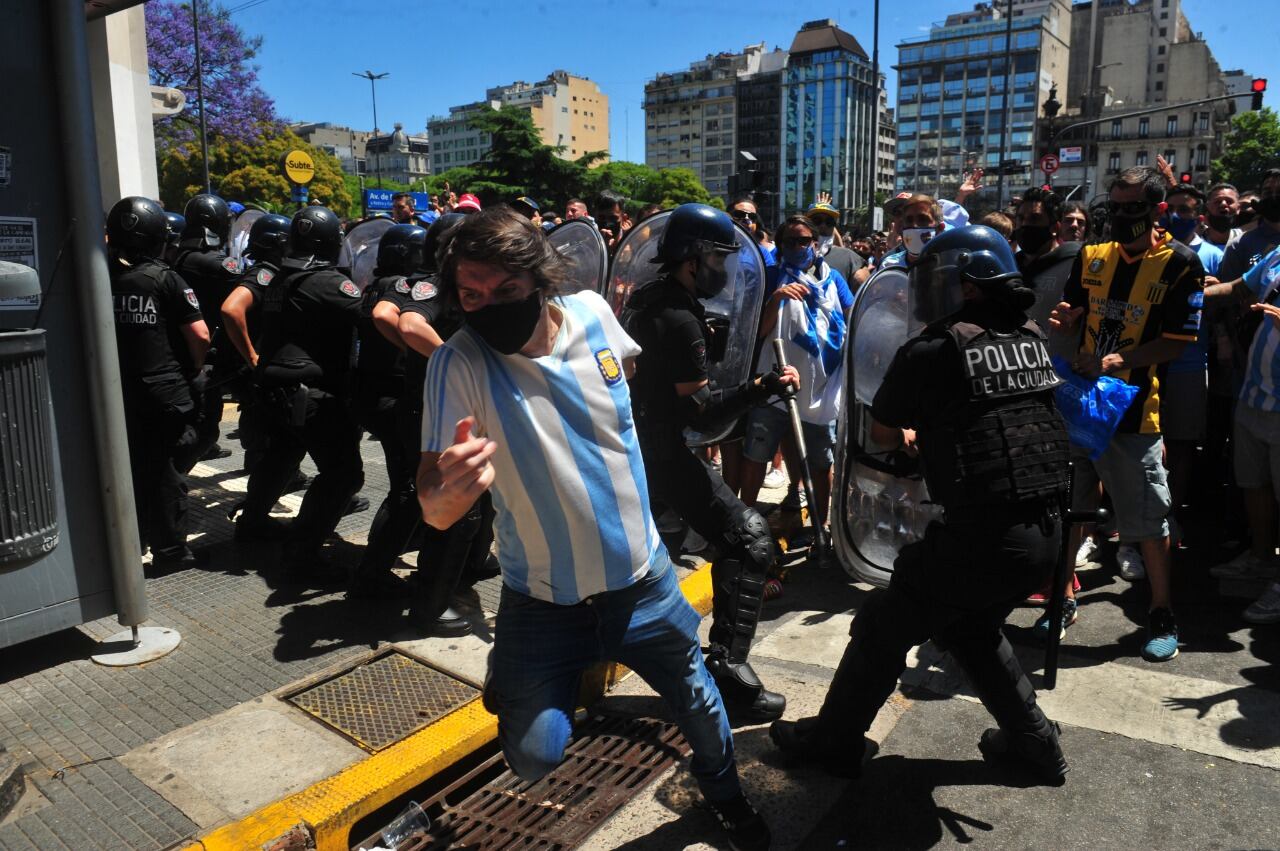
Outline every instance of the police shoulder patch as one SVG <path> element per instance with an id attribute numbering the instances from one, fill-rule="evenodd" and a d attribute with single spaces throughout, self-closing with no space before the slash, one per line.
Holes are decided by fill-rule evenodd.
<path id="1" fill-rule="evenodd" d="M 351 280 L 345 280 L 340 284 L 339 289 L 343 294 L 353 298 L 359 298 L 361 293 L 358 287 Z"/>
<path id="2" fill-rule="evenodd" d="M 194 291 L 187 287 L 183 292 L 186 301 L 194 308 L 198 310 L 200 309 L 199 301 Z"/>
<path id="3" fill-rule="evenodd" d="M 437 290 L 434 284 L 429 281 L 423 280 L 415 283 L 412 287 L 411 293 L 413 301 L 425 301 L 434 298 L 437 294 Z"/>
<path id="4" fill-rule="evenodd" d="M 396 280 L 394 289 L 397 293 L 404 294 L 409 294 L 412 288 L 406 278 L 401 277 Z"/>
<path id="5" fill-rule="evenodd" d="M 706 340 L 700 338 L 691 343 L 691 355 L 693 363 L 696 367 L 705 372 L 708 365 Z"/>
<path id="6" fill-rule="evenodd" d="M 594 352 L 598 367 L 606 383 L 610 385 L 617 384 L 622 378 L 622 369 L 616 357 L 610 348 L 606 347 Z"/>
<path id="7" fill-rule="evenodd" d="M 268 286 L 272 281 L 274 277 L 274 273 L 268 269 L 262 268 L 257 270 L 255 278 L 257 283 L 263 286 Z"/>
<path id="8" fill-rule="evenodd" d="M 237 258 L 229 256 L 223 259 L 221 263 L 223 269 L 230 273 L 238 275 L 243 272 L 243 263 Z"/>

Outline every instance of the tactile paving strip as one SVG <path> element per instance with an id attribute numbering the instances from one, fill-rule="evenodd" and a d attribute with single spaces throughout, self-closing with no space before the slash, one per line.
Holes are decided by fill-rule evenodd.
<path id="1" fill-rule="evenodd" d="M 598 716 L 581 725 L 561 765 L 543 779 L 531 783 L 520 780 L 497 754 L 422 803 L 433 821 L 429 833 L 401 842 L 395 851 L 444 851 L 448 849 L 478 851 L 513 848 L 564 851 L 577 847 L 611 815 L 690 750 L 675 725 L 649 718 Z"/>
<path id="2" fill-rule="evenodd" d="M 289 702 L 346 736 L 365 749 L 376 752 L 394 743 L 472 700 L 480 693 L 477 689 L 426 664 L 396 651 L 392 651 L 289 696 Z"/>

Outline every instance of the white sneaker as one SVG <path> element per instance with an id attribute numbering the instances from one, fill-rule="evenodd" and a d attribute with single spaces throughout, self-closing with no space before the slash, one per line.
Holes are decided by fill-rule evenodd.
<path id="1" fill-rule="evenodd" d="M 764 487 L 769 488 L 777 488 L 782 487 L 787 484 L 787 479 L 785 474 L 782 470 L 775 468 L 771 468 L 764 478 L 763 483 Z"/>
<path id="2" fill-rule="evenodd" d="M 1139 549 L 1133 546 L 1123 544 L 1119 547 L 1117 558 L 1120 576 L 1124 579 L 1131 582 L 1140 580 L 1146 577 L 1145 565 Z"/>
<path id="3" fill-rule="evenodd" d="M 1280 623 L 1280 583 L 1273 583 L 1268 590 L 1245 610 L 1243 617 L 1247 622 L 1255 624 L 1273 624 Z"/>
<path id="4" fill-rule="evenodd" d="M 1084 568 L 1096 564 L 1095 559 L 1099 552 L 1099 547 L 1092 536 L 1089 536 L 1084 539 L 1077 552 L 1075 562 L 1076 568 Z"/>
<path id="5" fill-rule="evenodd" d="M 1274 561 L 1259 558 L 1250 550 L 1246 550 L 1229 561 L 1212 567 L 1208 572 L 1213 579 L 1250 579 L 1273 578 L 1277 575 L 1277 569 Z"/>

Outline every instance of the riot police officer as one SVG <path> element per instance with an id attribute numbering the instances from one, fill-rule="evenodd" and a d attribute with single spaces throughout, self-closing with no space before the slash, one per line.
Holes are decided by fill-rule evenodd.
<path id="1" fill-rule="evenodd" d="M 766 574 L 775 557 L 774 544 L 764 517 L 738 499 L 714 470 L 691 451 L 682 435 L 686 426 L 707 432 L 740 417 L 752 406 L 799 384 L 798 373 L 790 367 L 782 374 L 770 373 L 736 387 L 713 387 L 708 378 L 709 364 L 716 359 L 715 343 L 700 299 L 714 297 L 727 283 L 725 259 L 740 248 L 730 216 L 704 204 L 684 204 L 672 212 L 662 233 L 654 262 L 663 263 L 663 276 L 634 290 L 622 314 L 623 327 L 642 348 L 631 384 L 633 409 L 655 516 L 664 508 L 674 511 L 704 538 L 715 545 L 719 554 L 712 566 L 714 592 L 713 619 L 706 662 L 730 711 L 740 718 L 761 721 L 779 718 L 785 707 L 785 697 L 766 690 L 747 660 L 760 613 Z M 755 327 L 741 332 L 753 341 Z"/>
<path id="2" fill-rule="evenodd" d="M 414 500 L 412 483 L 418 456 L 407 448 L 396 423 L 396 407 L 405 390 L 405 352 L 394 320 L 375 318 L 375 309 L 385 298 L 394 302 L 411 291 L 410 277 L 418 273 L 424 259 L 427 230 L 412 224 L 396 224 L 379 237 L 374 278 L 362 294 L 362 309 L 356 370 L 355 409 L 360 424 L 379 441 L 383 450 L 390 489 L 371 523 L 366 550 L 348 591 L 353 595 L 382 594 L 403 594 L 405 590 L 391 570 L 407 539 L 391 521 L 398 506 Z"/>
<path id="3" fill-rule="evenodd" d="M 1013 607 L 1048 580 L 1059 545 L 1061 509 L 1068 476 L 1067 436 L 1051 391 L 1060 381 L 1050 365 L 1044 333 L 1024 312 L 1035 303 L 1035 292 L 1025 286 L 1006 240 L 989 227 L 971 226 L 936 235 L 922 251 L 910 271 L 910 311 L 926 328 L 899 349 L 872 403 L 871 441 L 888 451 L 917 447 L 931 500 L 944 508 L 944 520 L 929 525 L 922 539 L 900 550 L 888 589 L 870 595 L 853 623 L 850 640 L 818 716 L 772 724 L 770 732 L 776 746 L 797 759 L 813 762 L 840 776 L 858 776 L 865 747 L 864 733 L 896 685 L 910 648 L 932 639 L 958 662 L 999 727 L 984 732 L 978 747 L 989 760 L 1006 759 L 1032 771 L 1043 783 L 1060 784 L 1067 770 L 1056 730 L 1036 704 L 1034 691 L 1000 629 Z"/>
<path id="4" fill-rule="evenodd" d="M 355 331 L 360 319 L 360 289 L 335 265 L 342 246 L 341 225 L 335 213 L 317 204 L 301 210 L 292 218 L 282 271 L 267 287 L 262 308 L 262 336 L 253 379 L 268 419 L 271 450 L 250 476 L 249 492 L 241 522 L 262 525 L 272 505 L 287 486 L 304 454 L 310 455 L 318 470 L 289 533 L 283 567 L 292 578 L 299 578 L 316 560 L 323 541 L 331 534 L 351 498 L 363 484 L 363 467 L 359 449 L 360 429 L 349 407 L 349 378 Z"/>
<path id="5" fill-rule="evenodd" d="M 167 223 L 166 243 L 164 253 L 164 260 L 171 265 L 176 258 L 178 253 L 181 236 L 186 227 L 186 221 L 183 215 L 176 212 L 166 211 L 164 215 Z"/>
<path id="6" fill-rule="evenodd" d="M 223 336 L 241 356 L 246 370 L 256 366 L 259 358 L 255 345 L 260 329 L 261 307 L 267 288 L 280 272 L 290 225 L 289 218 L 276 214 L 264 214 L 253 223 L 248 234 L 244 255 L 248 265 L 221 307 Z M 250 475 L 267 450 L 267 429 L 262 409 L 250 387 L 237 387 L 241 407 L 238 430 L 244 451 L 244 471 Z"/>
<path id="7" fill-rule="evenodd" d="M 226 248 L 232 222 L 231 212 L 226 202 L 216 195 L 201 193 L 189 199 L 183 214 L 185 223 L 172 266 L 193 289 L 205 311 L 212 341 L 204 380 L 211 386 L 200 394 L 196 441 L 182 464 L 185 471 L 216 449 L 223 404 L 223 386 L 240 364 L 221 339 L 221 305 L 234 286 L 244 268 L 240 261 L 227 255 Z M 220 458 L 230 453 L 218 452 Z"/>
<path id="8" fill-rule="evenodd" d="M 174 462 L 186 431 L 196 410 L 188 380 L 202 364 L 210 340 L 196 293 L 161 260 L 165 248 L 167 227 L 164 211 L 153 200 L 128 196 L 112 207 L 107 218 L 112 294 L 136 509 L 142 546 L 150 548 L 156 565 L 176 565 L 196 560 L 186 545 L 187 517 L 187 487 Z"/>

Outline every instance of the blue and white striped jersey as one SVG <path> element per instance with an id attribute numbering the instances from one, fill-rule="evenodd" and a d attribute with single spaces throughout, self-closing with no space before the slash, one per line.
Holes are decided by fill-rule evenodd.
<path id="1" fill-rule="evenodd" d="M 1280 411 L 1280 328 L 1270 317 L 1264 315 L 1251 343 L 1247 359 L 1247 367 L 1240 397 L 1249 406 L 1268 412 Z M 1276 291 L 1280 286 L 1280 247 L 1266 255 L 1244 275 L 1243 280 L 1260 301 L 1276 303 Z"/>
<path id="2" fill-rule="evenodd" d="M 623 361 L 640 353 L 640 347 L 624 332 L 606 302 L 596 293 L 586 291 L 550 301 L 563 318 L 551 355 L 539 358 L 499 354 L 464 325 L 430 360 L 424 387 L 423 452 L 442 452 L 451 444 L 458 420 L 474 415 L 477 433 L 495 441 L 493 497 L 496 511 L 495 534 L 504 583 L 523 594 L 558 604 L 574 604 L 591 595 L 629 586 L 667 558 L 650 511 L 643 461 L 635 431 Z"/>

